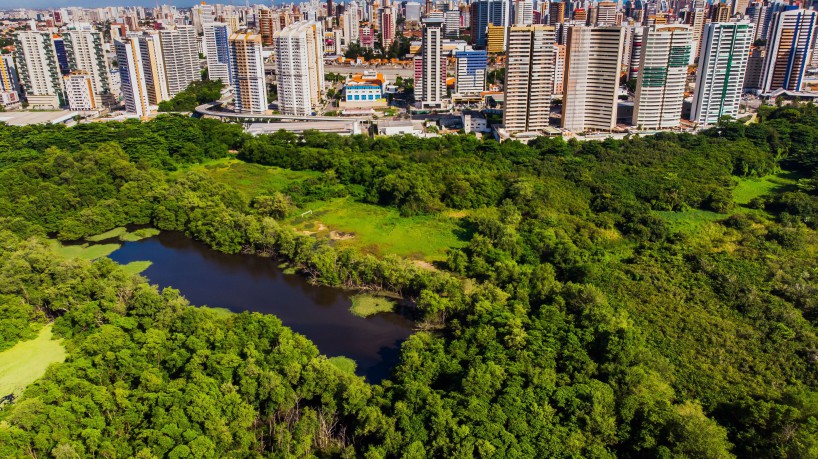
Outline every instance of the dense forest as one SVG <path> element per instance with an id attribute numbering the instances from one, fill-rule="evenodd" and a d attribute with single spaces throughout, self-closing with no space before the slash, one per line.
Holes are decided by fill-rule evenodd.
<path id="1" fill-rule="evenodd" d="M 0 127 L 0 351 L 29 338 L 47 321 L 64 341 L 69 357 L 27 388 L 23 396 L 0 410 L 0 457 L 368 457 L 816 458 L 818 449 L 818 106 L 762 107 L 754 124 L 727 122 L 696 135 L 672 133 L 597 142 L 540 138 L 527 145 L 452 135 L 437 138 L 340 136 L 315 133 L 247 136 L 238 125 L 165 114 L 150 122 L 99 123 L 65 126 Z M 174 289 L 159 290 L 105 258 L 93 262 L 60 258 L 46 239 L 74 240 L 128 224 L 149 224 L 163 230 L 179 230 L 226 253 L 255 252 L 286 261 L 320 285 L 393 291 L 414 303 L 419 330 L 402 346 L 400 362 L 389 379 L 376 386 L 335 367 L 307 339 L 291 332 L 274 317 L 250 313 L 223 315 L 191 306 Z M 449 251 L 447 261 L 431 271 L 394 256 L 374 256 L 290 229 L 283 218 L 308 202 L 342 196 L 397 209 L 406 217 L 468 209 L 463 223 L 467 246 Z M 321 172 L 274 195 L 250 195 L 214 181 L 187 166 L 231 155 L 258 164 Z M 739 178 L 783 173 L 792 175 L 794 185 L 773 190 L 739 207 L 731 193 Z M 673 217 L 702 211 L 721 215 L 691 230 L 673 223 Z"/>

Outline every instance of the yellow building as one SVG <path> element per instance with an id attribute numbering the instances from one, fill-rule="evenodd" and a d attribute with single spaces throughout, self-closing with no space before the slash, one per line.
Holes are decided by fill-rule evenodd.
<path id="1" fill-rule="evenodd" d="M 487 36 L 487 53 L 504 53 L 506 49 L 505 43 L 506 35 L 506 28 L 502 26 L 495 26 L 490 24 L 488 27 Z"/>

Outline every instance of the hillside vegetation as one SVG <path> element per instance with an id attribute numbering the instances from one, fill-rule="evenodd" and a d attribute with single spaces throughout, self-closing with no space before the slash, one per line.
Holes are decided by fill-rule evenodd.
<path id="1" fill-rule="evenodd" d="M 810 106 L 761 109 L 757 124 L 726 123 L 697 135 L 665 133 L 650 137 L 587 143 L 540 138 L 527 145 L 479 140 L 471 136 L 366 138 L 307 133 L 301 138 L 286 132 L 248 138 L 237 125 L 167 115 L 148 122 L 0 128 L 0 350 L 29 339 L 48 321 L 68 352 L 66 362 L 53 365 L 16 402 L 0 410 L 0 457 L 367 457 L 812 458 L 818 454 L 818 108 Z M 402 297 L 415 307 L 419 331 L 402 345 L 400 363 L 384 383 L 372 386 L 352 373 L 349 362 L 325 359 L 310 342 L 282 326 L 274 316 L 222 313 L 192 307 L 172 289 L 161 291 L 104 257 L 93 261 L 59 256 L 45 235 L 73 241 L 130 224 L 182 231 L 223 253 L 258 252 L 285 261 L 316 283 Z M 387 246 L 382 227 L 342 209 L 360 209 L 397 227 L 415 225 L 407 240 L 424 238 L 424 224 L 437 244 L 412 253 L 407 244 Z M 327 211 L 322 231 L 300 217 L 306 210 Z M 338 237 L 339 231 L 372 241 L 360 245 Z M 226 160 L 234 150 L 242 163 Z"/>

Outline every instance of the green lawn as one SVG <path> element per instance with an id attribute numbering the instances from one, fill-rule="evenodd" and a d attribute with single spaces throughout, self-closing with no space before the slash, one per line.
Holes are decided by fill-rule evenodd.
<path id="1" fill-rule="evenodd" d="M 302 217 L 300 215 L 287 219 L 297 229 L 335 238 L 337 244 L 354 246 L 367 252 L 381 255 L 392 254 L 419 260 L 432 261 L 445 260 L 447 249 L 454 247 L 463 247 L 467 242 L 461 238 L 462 230 L 459 226 L 459 218 L 444 214 L 414 217 L 401 217 L 399 212 L 395 209 L 357 202 L 347 198 L 340 198 L 329 201 L 308 203 L 302 211 L 312 210 L 313 212 Z"/>
<path id="2" fill-rule="evenodd" d="M 248 163 L 232 158 L 224 158 L 189 168 L 206 174 L 215 180 L 240 190 L 250 198 L 262 194 L 270 194 L 277 191 L 284 191 L 291 183 L 317 176 L 321 176 L 321 172 L 307 171 L 295 171 L 269 166 Z"/>
<path id="3" fill-rule="evenodd" d="M 101 234 L 93 236 L 86 237 L 85 240 L 92 242 L 97 242 L 109 239 L 120 238 L 128 232 L 125 227 L 118 227 L 111 230 Z"/>
<path id="4" fill-rule="evenodd" d="M 336 356 L 328 359 L 331 364 L 332 364 L 342 371 L 354 376 L 356 367 L 357 366 L 355 361 L 347 357 L 343 356 Z"/>
<path id="5" fill-rule="evenodd" d="M 118 239 L 125 242 L 134 242 L 160 234 L 160 230 L 153 228 L 143 228 L 130 232 L 124 227 L 118 227 L 98 235 L 86 237 L 85 240 L 92 242 L 98 242 L 110 239 Z"/>
<path id="6" fill-rule="evenodd" d="M 320 201 L 307 204 L 286 221 L 299 230 L 335 239 L 337 244 L 353 246 L 367 252 L 381 255 L 392 254 L 429 262 L 445 260 L 447 248 L 463 246 L 467 243 L 457 236 L 463 232 L 458 225 L 459 217 L 443 215 L 403 218 L 396 209 L 356 202 L 346 197 L 327 201 Z M 248 163 L 232 158 L 224 158 L 189 168 L 205 173 L 217 181 L 236 188 L 250 197 L 284 190 L 292 183 L 320 175 L 313 171 L 297 171 Z M 309 210 L 313 212 L 301 218 L 302 213 Z"/>
<path id="7" fill-rule="evenodd" d="M 394 310 L 394 302 L 387 298 L 370 294 L 360 294 L 352 296 L 352 305 L 349 310 L 355 315 L 361 317 L 366 317 L 383 312 L 390 312 Z"/>
<path id="8" fill-rule="evenodd" d="M 123 269 L 130 274 L 139 274 L 146 270 L 146 269 L 152 265 L 152 261 L 134 261 L 123 265 Z"/>
<path id="9" fill-rule="evenodd" d="M 732 191 L 733 197 L 736 204 L 744 206 L 750 203 L 755 198 L 774 193 L 779 193 L 796 187 L 796 180 L 785 173 L 781 174 L 771 175 L 759 178 L 737 178 L 738 184 Z"/>
<path id="10" fill-rule="evenodd" d="M 60 340 L 52 340 L 52 325 L 48 324 L 42 328 L 37 337 L 31 340 L 20 342 L 11 348 L 0 353 L 0 396 L 12 393 L 19 396 L 27 386 L 42 376 L 51 363 L 64 362 L 66 354 Z"/>
<path id="11" fill-rule="evenodd" d="M 153 228 L 142 228 L 136 230 L 132 232 L 127 232 L 119 236 L 120 240 L 127 242 L 133 242 L 158 235 L 160 232 L 160 230 Z"/>
<path id="12" fill-rule="evenodd" d="M 715 212 L 697 209 L 693 209 L 682 212 L 664 211 L 655 211 L 655 213 L 665 219 L 671 228 L 678 231 L 687 232 L 694 232 L 711 222 L 726 218 L 728 215 Z"/>
<path id="13" fill-rule="evenodd" d="M 89 260 L 94 260 L 108 255 L 120 248 L 120 244 L 113 243 L 111 244 L 101 244 L 91 245 L 87 244 L 79 245 L 65 245 L 55 240 L 50 241 L 55 252 L 65 258 L 79 258 Z"/>

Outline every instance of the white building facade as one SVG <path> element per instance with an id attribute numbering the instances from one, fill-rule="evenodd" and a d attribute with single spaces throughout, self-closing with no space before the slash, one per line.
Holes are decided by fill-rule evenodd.
<path id="1" fill-rule="evenodd" d="M 743 85 L 751 47 L 754 40 L 754 26 L 749 23 L 710 23 L 705 27 L 691 111 L 691 120 L 701 126 L 709 126 L 717 123 L 722 116 L 738 118 Z"/>

